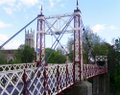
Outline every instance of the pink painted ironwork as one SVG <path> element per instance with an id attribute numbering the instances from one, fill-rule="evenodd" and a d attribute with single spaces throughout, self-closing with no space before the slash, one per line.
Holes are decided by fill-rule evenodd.
<path id="1" fill-rule="evenodd" d="M 36 42 L 36 47 L 37 55 L 36 53 L 37 59 L 38 66 L 39 65 L 45 65 L 46 64 L 45 59 L 45 18 L 43 14 L 42 13 L 42 6 L 41 9 L 41 13 L 38 15 L 37 20 L 37 29 Z"/>
<path id="2" fill-rule="evenodd" d="M 26 91 L 28 90 L 28 95 L 32 95 L 36 94 L 37 95 L 39 93 L 40 95 L 44 95 L 45 92 L 46 94 L 47 95 L 51 95 L 59 93 L 64 90 L 73 85 L 74 84 L 73 79 L 73 64 L 71 63 L 67 63 L 69 64 L 61 64 L 51 65 L 45 66 L 45 68 L 44 70 L 41 66 L 37 71 L 37 66 L 36 68 L 32 68 L 30 67 L 26 68 L 26 72 L 23 70 L 10 70 L 8 71 L 4 70 L 4 72 L 0 72 L 0 91 L 1 95 L 3 95 L 5 92 L 8 95 L 14 95 L 14 93 L 17 93 L 17 95 L 21 95 L 22 91 L 23 93 L 23 89 L 25 86 L 27 90 Z M 91 78 L 98 75 L 107 73 L 107 67 L 102 67 L 95 64 L 84 64 L 83 67 L 84 68 L 82 73 L 85 79 Z M 44 78 L 46 74 L 47 79 L 45 81 Z M 23 84 L 27 84 L 27 86 L 25 85 Z M 67 75 L 65 74 L 68 73 Z M 27 79 L 26 77 L 27 75 Z M 10 90 L 11 88 L 11 92 Z"/>
<path id="3" fill-rule="evenodd" d="M 23 78 L 22 76 L 23 84 L 24 84 L 23 87 L 23 95 L 27 95 L 28 94 L 27 85 L 27 75 L 25 70 L 24 68 Z"/>
<path id="4" fill-rule="evenodd" d="M 96 62 L 99 61 L 105 61 L 105 65 L 103 66 L 98 65 L 100 64 L 83 64 L 83 60 L 81 35 L 81 17 L 80 13 L 81 13 L 78 7 L 78 0 L 77 3 L 77 8 L 75 9 L 73 14 L 69 15 L 58 16 L 52 17 L 47 17 L 45 18 L 43 14 L 42 13 L 42 7 L 41 10 L 41 14 L 37 16 L 37 30 L 36 45 L 36 49 L 38 49 L 38 56 L 37 65 L 34 64 L 36 63 L 28 63 L 26 68 L 24 65 L 25 64 L 4 65 L 0 65 L 0 95 L 50 95 L 63 94 L 62 91 L 70 87 L 75 83 L 84 79 L 88 79 L 98 75 L 107 73 L 107 60 L 102 60 L 102 57 L 97 56 L 96 58 Z M 74 25 L 73 32 L 74 30 L 74 62 L 72 63 L 60 64 L 48 65 L 46 64 L 45 55 L 45 33 L 45 23 L 46 19 L 56 18 L 58 19 L 49 27 L 47 28 L 50 28 L 55 24 L 57 20 L 59 20 L 63 17 L 67 17 L 69 16 L 71 17 L 65 25 L 61 31 L 62 31 L 60 36 L 58 36 L 57 40 L 56 38 L 55 45 L 57 41 L 61 46 L 60 40 L 62 36 L 65 32 L 67 28 L 70 24 L 74 17 L 74 22 L 72 22 L 72 25 Z M 57 47 L 53 45 L 52 47 Z M 53 29 L 48 29 L 51 30 Z"/>
<path id="5" fill-rule="evenodd" d="M 77 0 L 76 9 L 74 11 L 74 54 L 73 58 L 74 62 L 73 68 L 74 78 L 73 77 L 75 83 L 77 80 L 82 80 L 82 74 L 83 64 L 82 59 L 83 61 L 82 49 L 82 45 L 81 30 L 81 22 L 80 24 L 81 20 L 81 16 L 80 13 L 81 13 L 80 9 L 78 7 L 78 2 Z"/>

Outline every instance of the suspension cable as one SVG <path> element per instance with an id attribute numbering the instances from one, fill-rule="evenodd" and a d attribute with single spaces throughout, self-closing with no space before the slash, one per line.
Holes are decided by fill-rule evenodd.
<path id="1" fill-rule="evenodd" d="M 0 51 L 3 47 L 4 46 L 16 36 L 23 30 L 27 27 L 38 18 L 36 17 L 32 20 L 22 28 L 11 37 L 0 46 Z"/>

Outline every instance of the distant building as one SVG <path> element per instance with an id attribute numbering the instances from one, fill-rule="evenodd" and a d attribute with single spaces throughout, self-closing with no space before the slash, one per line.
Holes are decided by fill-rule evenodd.
<path id="1" fill-rule="evenodd" d="M 34 32 L 31 28 L 31 31 L 28 30 L 27 32 L 25 29 L 25 45 L 27 45 L 31 47 L 32 48 L 34 48 L 35 43 L 34 38 L 35 40 L 34 33 Z"/>
<path id="2" fill-rule="evenodd" d="M 33 30 L 29 31 L 30 30 L 26 31 L 25 29 L 25 45 L 30 46 L 32 48 L 34 48 L 35 41 L 33 40 L 35 39 L 34 35 L 34 31 Z M 7 61 L 7 62 L 12 61 L 16 60 L 15 59 L 15 54 L 17 50 L 18 49 L 14 50 L 11 50 L 1 49 L 0 52 L 4 54 L 5 58 Z M 24 45 L 20 45 L 19 49 L 20 48 L 23 48 Z"/>
<path id="3" fill-rule="evenodd" d="M 7 62 L 12 61 L 16 60 L 15 59 L 15 52 L 18 50 L 0 50 L 1 53 L 5 55 L 4 56 L 7 61 Z"/>

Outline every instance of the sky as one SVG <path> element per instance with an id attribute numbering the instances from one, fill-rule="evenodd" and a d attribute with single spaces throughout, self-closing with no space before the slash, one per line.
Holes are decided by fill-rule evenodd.
<path id="1" fill-rule="evenodd" d="M 45 16 L 57 15 L 69 13 L 73 13 L 73 12 L 76 7 L 76 0 L 0 0 L 0 45 L 2 44 L 9 38 L 19 30 L 30 21 L 34 18 L 40 13 L 40 10 L 41 4 L 43 8 L 43 12 Z M 84 26 L 88 26 L 92 29 L 94 33 L 97 33 L 101 38 L 109 43 L 113 43 L 113 39 L 116 38 L 120 37 L 120 11 L 119 13 L 120 7 L 120 0 L 78 0 L 79 2 L 79 8 L 81 11 L 82 20 L 84 24 Z M 24 40 L 24 33 L 22 33 L 16 38 L 18 39 L 13 39 L 10 43 L 5 46 L 5 48 L 17 48 L 19 44 L 23 44 Z M 34 28 L 36 24 L 36 22 L 35 21 L 33 24 Z"/>

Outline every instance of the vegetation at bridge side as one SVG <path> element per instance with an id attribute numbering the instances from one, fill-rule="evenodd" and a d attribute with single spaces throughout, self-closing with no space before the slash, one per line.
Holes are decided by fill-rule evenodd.
<path id="1" fill-rule="evenodd" d="M 46 48 L 46 59 L 47 63 L 54 64 L 56 63 L 57 64 L 65 63 L 66 59 L 66 56 L 63 54 L 61 49 L 59 49 L 55 50 L 50 48 Z"/>
<path id="2" fill-rule="evenodd" d="M 5 54 L 4 53 L 0 51 L 0 64 L 4 64 L 8 62 L 7 61 L 5 58 Z"/>
<path id="3" fill-rule="evenodd" d="M 109 91 L 113 91 L 111 93 L 113 92 L 114 94 L 112 95 L 120 95 L 115 93 L 120 93 L 120 38 L 114 40 L 114 44 L 112 45 L 106 42 L 100 38 L 97 34 L 93 33 L 91 29 L 88 27 L 86 27 L 83 33 L 82 39 L 83 41 L 83 51 L 84 63 L 94 63 L 89 59 L 92 58 L 94 59 L 96 55 L 104 55 L 108 56 L 108 66 L 110 82 L 110 86 L 111 90 Z M 68 42 L 69 56 L 69 58 L 72 62 L 73 58 L 73 52 L 72 48 L 73 42 L 73 38 L 70 38 Z"/>
<path id="4" fill-rule="evenodd" d="M 20 45 L 18 49 L 19 50 L 16 50 L 14 55 L 15 59 L 13 60 L 11 60 L 7 61 L 5 54 L 2 52 L 0 52 L 0 64 L 15 64 L 19 63 L 17 64 L 22 63 L 31 63 L 36 60 L 35 57 L 35 53 L 34 49 L 29 47 L 29 46 L 24 45 Z M 46 59 L 47 63 L 52 64 L 61 64 L 66 62 L 66 57 L 62 49 L 60 48 L 59 48 L 56 50 L 48 48 L 46 48 L 45 52 L 46 50 Z"/>
<path id="5" fill-rule="evenodd" d="M 83 53 L 84 63 L 87 63 L 85 64 L 90 63 L 94 63 L 95 57 L 95 56 L 100 55 L 108 55 L 110 44 L 107 43 L 103 40 L 96 34 L 92 32 L 92 30 L 88 27 L 86 27 L 83 32 L 82 39 L 83 43 L 82 41 L 83 49 Z M 70 38 L 68 42 L 69 56 L 69 58 L 72 62 L 73 58 L 73 53 L 72 46 L 74 42 L 73 43 L 73 38 Z"/>
<path id="6" fill-rule="evenodd" d="M 16 59 L 15 57 L 15 63 L 28 63 L 33 62 L 33 61 L 35 58 L 35 53 L 34 49 L 29 47 L 30 46 L 22 45 L 18 48 L 18 49 L 15 55 Z"/>
<path id="7" fill-rule="evenodd" d="M 108 62 L 109 60 L 108 64 L 109 62 L 108 66 L 109 65 L 110 79 L 111 90 L 114 94 L 115 95 L 120 95 L 116 93 L 120 93 L 120 38 L 117 39 L 115 39 L 114 45 L 112 47 L 109 53 L 109 57 L 108 55 L 109 59 Z"/>
<path id="8" fill-rule="evenodd" d="M 1 50 L 0 53 L 0 64 L 15 64 L 19 63 L 17 64 L 22 63 L 29 63 L 33 62 L 33 61 L 35 58 L 35 53 L 34 49 L 29 47 L 29 46 L 24 45 L 20 45 L 18 49 L 16 50 L 11 50 L 11 51 L 13 55 L 12 54 L 12 59 L 7 58 L 8 54 L 7 56 L 7 53 L 3 53 L 5 52 L 5 50 Z"/>
<path id="9" fill-rule="evenodd" d="M 12 58 L 14 57 L 14 59 L 9 59 L 7 59 L 8 54 L 7 56 L 4 52 L 5 50 L 2 51 L 1 49 L 0 54 L 0 64 L 13 64 L 22 63 L 26 63 L 33 62 L 33 61 L 35 58 L 35 53 L 34 49 L 29 47 L 30 46 L 22 45 L 16 50 L 15 51 L 11 51 L 13 54 Z"/>

